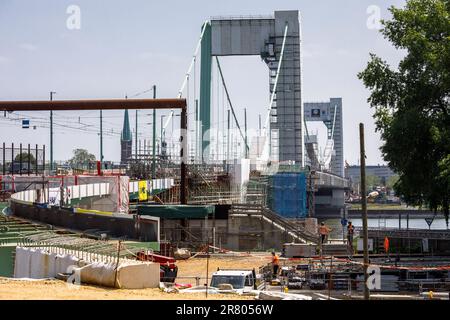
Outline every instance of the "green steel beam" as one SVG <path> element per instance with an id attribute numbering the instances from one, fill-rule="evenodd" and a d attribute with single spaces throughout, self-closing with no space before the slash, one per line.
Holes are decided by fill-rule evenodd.
<path id="1" fill-rule="evenodd" d="M 200 131 L 202 144 L 201 150 L 202 154 L 201 157 L 203 163 L 204 161 L 204 156 L 208 156 L 204 151 L 208 149 L 210 142 L 211 110 L 211 91 L 212 57 L 212 44 L 211 27 L 210 23 L 205 23 L 202 28 L 202 32 L 205 31 L 201 43 L 201 59 L 200 92 L 200 119 L 201 127 Z"/>

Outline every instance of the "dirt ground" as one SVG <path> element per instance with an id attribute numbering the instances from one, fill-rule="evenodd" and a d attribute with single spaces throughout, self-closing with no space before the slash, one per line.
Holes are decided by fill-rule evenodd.
<path id="1" fill-rule="evenodd" d="M 105 288 L 87 285 L 77 286 L 70 285 L 62 281 L 56 280 L 39 280 L 35 281 L 29 280 L 16 280 L 5 278 L 0 278 L 0 300 L 109 300 L 140 300 L 144 299 L 151 300 L 205 300 L 205 293 L 191 293 L 187 294 L 173 293 L 167 293 L 163 292 L 159 289 L 152 289 L 130 290 Z M 245 269 L 256 268 L 270 262 L 270 255 L 243 255 L 242 257 L 222 258 L 213 258 L 209 259 L 209 278 L 218 267 L 223 268 Z M 186 261 L 178 261 L 177 264 L 179 268 L 177 283 L 190 283 L 195 285 L 196 281 L 195 278 L 184 278 L 187 277 L 202 277 L 199 284 L 202 285 L 206 282 L 206 268 L 207 260 L 204 258 L 192 258 Z M 207 299 L 216 300 L 225 300 L 252 299 L 252 297 L 242 297 L 234 295 L 217 295 L 210 294 Z"/>
<path id="2" fill-rule="evenodd" d="M 217 271 L 218 268 L 225 269 L 251 269 L 255 268 L 257 273 L 259 267 L 271 262 L 271 258 L 270 254 L 244 254 L 244 253 L 237 257 L 210 258 L 208 263 L 207 258 L 196 258 L 177 262 L 178 270 L 178 274 L 177 283 L 189 283 L 195 285 L 196 281 L 197 280 L 191 277 L 201 277 L 200 281 L 200 285 L 203 285 L 206 281 L 206 272 L 208 267 L 208 279 L 210 279 L 213 273 Z"/>

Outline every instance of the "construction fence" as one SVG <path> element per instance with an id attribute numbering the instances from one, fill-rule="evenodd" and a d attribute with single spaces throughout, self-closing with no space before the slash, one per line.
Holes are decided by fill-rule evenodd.
<path id="1" fill-rule="evenodd" d="M 36 175 L 43 174 L 45 167 L 45 144 L 41 148 L 37 145 L 23 144 L 21 143 L 17 145 L 13 143 L 8 147 L 5 142 L 0 145 L 0 172 L 4 175 Z"/>

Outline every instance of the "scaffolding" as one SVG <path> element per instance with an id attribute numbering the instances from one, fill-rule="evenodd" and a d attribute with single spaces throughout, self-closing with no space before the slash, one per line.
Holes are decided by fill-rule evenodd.
<path id="1" fill-rule="evenodd" d="M 229 204 L 239 202 L 241 198 L 241 189 L 237 186 L 233 186 L 229 175 L 226 171 L 223 165 L 204 165 L 195 165 L 189 166 L 190 171 L 189 174 L 189 180 L 188 184 L 189 188 L 188 193 L 188 202 L 191 204 Z"/>

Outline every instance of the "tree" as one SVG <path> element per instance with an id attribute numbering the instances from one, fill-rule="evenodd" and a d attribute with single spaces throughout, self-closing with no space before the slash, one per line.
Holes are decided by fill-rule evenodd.
<path id="1" fill-rule="evenodd" d="M 366 69 L 357 75 L 371 92 L 368 102 L 375 110 L 374 115 L 377 131 L 380 131 L 383 142 L 381 149 L 384 158 L 400 177 L 394 186 L 395 192 L 408 204 L 418 206 L 424 205 L 435 211 L 443 211 L 448 225 L 450 194 L 450 98 L 450 0 L 408 0 L 404 8 L 391 7 L 392 20 L 383 22 L 382 34 L 397 48 L 405 51 L 405 56 L 396 69 L 372 53 Z"/>
<path id="2" fill-rule="evenodd" d="M 369 175 L 367 176 L 366 177 L 366 189 L 369 190 L 369 189 L 372 190 L 376 187 L 381 185 L 381 179 L 377 176 L 373 175 Z"/>
<path id="3" fill-rule="evenodd" d="M 399 176 L 398 175 L 394 175 L 389 178 L 388 179 L 386 182 L 386 187 L 390 189 L 393 189 L 395 185 L 398 181 L 399 180 Z"/>
<path id="4" fill-rule="evenodd" d="M 22 152 L 22 154 L 18 154 L 14 159 L 15 162 L 19 162 L 22 161 L 22 163 L 28 163 L 29 160 L 31 164 L 34 164 L 36 161 L 36 159 L 34 155 L 30 153 L 26 152 Z"/>
<path id="5" fill-rule="evenodd" d="M 91 154 L 85 149 L 76 149 L 74 150 L 73 151 L 73 157 L 68 161 L 69 163 L 72 168 L 77 166 L 78 165 L 86 165 L 91 162 L 96 161 L 96 159 L 95 155 Z"/>

